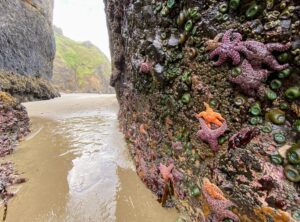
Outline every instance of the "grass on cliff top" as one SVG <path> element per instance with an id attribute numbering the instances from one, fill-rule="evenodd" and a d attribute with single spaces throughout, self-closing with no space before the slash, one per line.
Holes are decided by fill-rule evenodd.
<path id="1" fill-rule="evenodd" d="M 66 65 L 75 70 L 79 83 L 83 82 L 86 76 L 89 76 L 95 73 L 95 70 L 100 67 L 103 67 L 103 76 L 110 76 L 111 69 L 110 62 L 106 56 L 95 46 L 91 44 L 77 42 L 55 32 L 56 46 L 56 57 L 65 63 Z"/>

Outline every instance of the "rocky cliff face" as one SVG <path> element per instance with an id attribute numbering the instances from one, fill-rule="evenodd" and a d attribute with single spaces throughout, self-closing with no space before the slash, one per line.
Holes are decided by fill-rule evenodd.
<path id="1" fill-rule="evenodd" d="M 115 87 L 121 107 L 119 115 L 121 128 L 125 135 L 135 162 L 138 174 L 147 186 L 157 195 L 163 206 L 169 207 L 176 206 L 183 213 L 182 221 L 299 221 L 300 143 L 300 78 L 299 74 L 300 62 L 300 35 L 299 30 L 300 6 L 298 1 L 292 1 L 212 0 L 178 1 L 126 0 L 127 1 L 105 0 L 107 16 L 109 27 L 113 69 L 111 84 Z"/>
<path id="2" fill-rule="evenodd" d="M 55 52 L 55 45 L 52 27 L 52 20 L 53 0 L 1 0 L 0 3 L 0 157 L 11 154 L 18 141 L 24 138 L 30 131 L 30 123 L 26 108 L 19 103 L 22 101 L 40 99 L 49 99 L 60 95 L 51 86 L 48 81 L 52 76 L 52 69 Z M 0 164 L 0 187 L 1 199 L 6 209 L 3 218 L 5 220 L 7 209 L 7 202 L 14 194 L 10 192 L 7 188 L 11 185 L 25 182 L 25 179 L 19 178 L 13 168 L 13 164 L 9 162 Z"/>
<path id="3" fill-rule="evenodd" d="M 52 65 L 55 53 L 55 45 L 52 27 L 52 20 L 53 0 L 3 0 L 0 4 L 0 11 L 1 15 L 0 24 L 1 29 L 0 38 L 0 69 L 11 71 L 24 75 L 38 76 L 42 76 L 50 79 L 52 75 Z"/>
<path id="4" fill-rule="evenodd" d="M 0 26 L 1 30 L 0 35 L 0 73 L 2 77 L 0 80 L 0 90 L 8 92 L 16 96 L 22 100 L 43 99 L 49 99 L 59 95 L 50 85 L 47 81 L 52 77 L 53 62 L 55 54 L 55 44 L 52 26 L 52 22 L 53 0 L 4 0 L 0 2 Z M 24 89 L 25 82 L 30 83 Z"/>

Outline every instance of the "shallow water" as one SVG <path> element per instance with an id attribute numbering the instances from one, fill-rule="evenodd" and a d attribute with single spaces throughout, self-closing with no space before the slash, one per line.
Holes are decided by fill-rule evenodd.
<path id="1" fill-rule="evenodd" d="M 80 222 L 85 221 L 116 222 L 153 222 L 174 222 L 178 216 L 177 212 L 173 209 L 165 209 L 160 206 L 151 192 L 147 190 L 135 173 L 133 165 L 126 148 L 122 134 L 118 131 L 117 114 L 118 108 L 116 98 L 112 95 L 69 94 L 55 100 L 29 103 L 25 104 L 31 117 L 32 123 L 32 133 L 20 144 L 15 153 L 7 158 L 14 162 L 17 168 L 28 181 L 17 188 L 17 196 L 9 202 L 8 209 L 7 221 L 11 222 L 26 221 Z"/>

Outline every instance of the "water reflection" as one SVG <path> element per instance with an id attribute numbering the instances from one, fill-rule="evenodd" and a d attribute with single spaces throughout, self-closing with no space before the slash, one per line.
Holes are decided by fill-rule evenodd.
<path id="1" fill-rule="evenodd" d="M 122 167 L 129 168 L 133 166 L 124 158 L 127 156 L 119 155 L 120 151 L 124 154 L 124 146 L 119 147 L 114 147 L 112 135 L 110 132 L 114 132 L 115 136 L 122 137 L 119 133 L 115 131 L 116 117 L 115 113 L 105 113 L 98 112 L 94 113 L 90 113 L 85 116 L 81 113 L 76 117 L 66 119 L 60 122 L 60 132 L 66 134 L 73 147 L 68 152 L 72 153 L 76 156 L 72 161 L 73 166 L 69 173 L 67 178 L 69 186 L 69 201 L 67 205 L 68 219 L 70 221 L 78 220 L 79 217 L 82 220 L 87 220 L 90 218 L 101 218 L 102 221 L 115 221 L 116 203 L 116 196 L 119 185 L 119 179 L 117 175 L 117 168 L 121 162 Z"/>

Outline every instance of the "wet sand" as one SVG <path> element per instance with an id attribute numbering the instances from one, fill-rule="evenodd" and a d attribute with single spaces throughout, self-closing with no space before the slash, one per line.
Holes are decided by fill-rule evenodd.
<path id="1" fill-rule="evenodd" d="M 122 135 L 118 130 L 117 115 L 118 107 L 115 95 L 77 94 L 67 94 L 59 98 L 49 101 L 25 103 L 31 118 L 32 132 L 18 147 L 14 154 L 7 158 L 14 162 L 19 171 L 28 181 L 17 188 L 17 196 L 9 202 L 7 220 L 9 222 L 29 221 L 50 222 L 81 222 L 85 221 L 96 222 L 149 222 L 174 222 L 178 217 L 176 209 L 163 209 L 153 195 L 142 183 L 136 174 Z"/>

